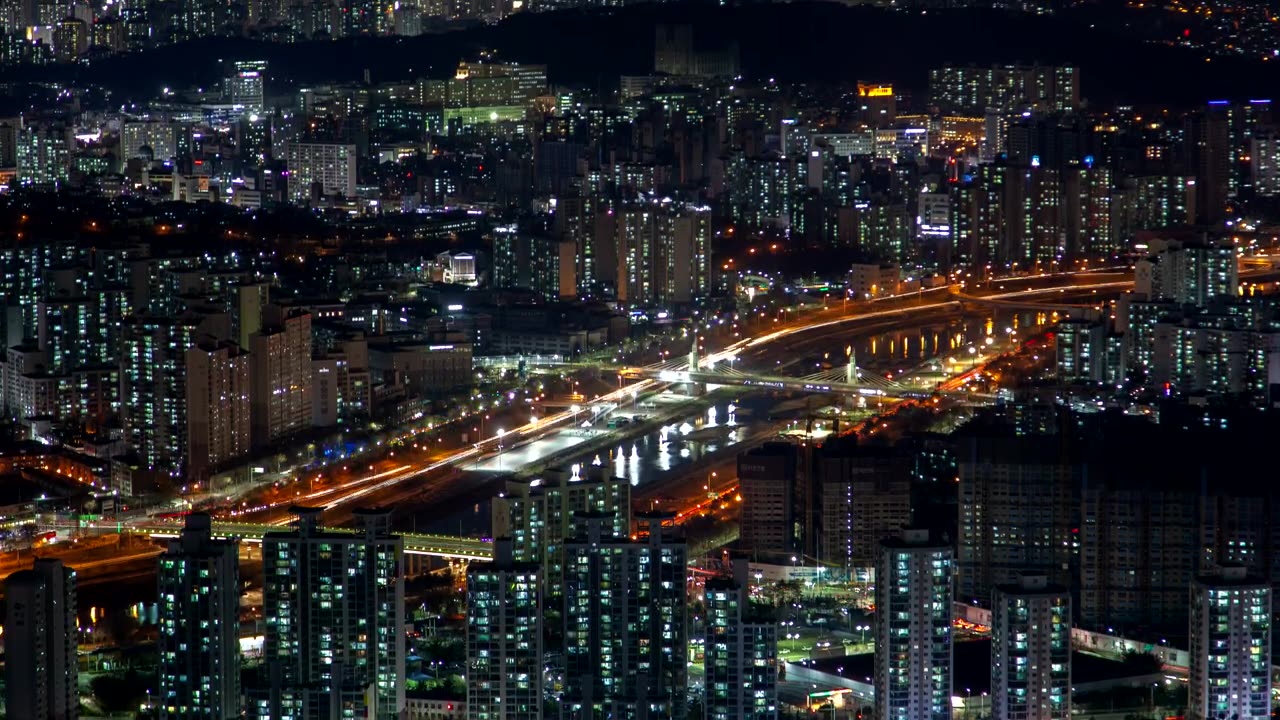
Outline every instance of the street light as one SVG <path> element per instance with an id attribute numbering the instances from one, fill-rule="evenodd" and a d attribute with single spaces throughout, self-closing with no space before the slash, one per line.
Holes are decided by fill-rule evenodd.
<path id="1" fill-rule="evenodd" d="M 497 445 L 498 449 L 498 468 L 500 472 L 502 469 L 502 440 L 506 430 L 499 428 L 496 433 L 496 436 L 498 441 Z"/>

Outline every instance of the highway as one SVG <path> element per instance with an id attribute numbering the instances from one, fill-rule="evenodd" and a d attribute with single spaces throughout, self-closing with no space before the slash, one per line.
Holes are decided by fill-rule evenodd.
<path id="1" fill-rule="evenodd" d="M 560 431 L 581 419 L 582 410 L 565 409 L 521 424 L 505 432 L 489 427 L 493 434 L 459 448 L 429 453 L 425 442 L 421 452 L 412 452 L 407 447 L 389 451 L 383 460 L 320 485 L 300 479 L 282 487 L 254 507 L 213 509 L 221 531 L 251 540 L 271 529 L 287 526 L 291 519 L 289 508 L 294 505 L 326 506 L 326 526 L 337 526 L 356 508 L 363 505 L 391 505 L 429 493 L 433 498 L 468 490 L 459 484 L 468 477 L 462 468 L 515 446 Z M 784 321 L 776 317 L 764 327 L 742 327 L 738 337 L 717 338 L 709 328 L 706 334 L 706 344 L 724 343 L 698 359 L 699 373 L 778 346 L 790 350 L 806 337 L 816 337 L 868 326 L 897 326 L 961 307 L 962 302 L 1047 302 L 1059 295 L 1097 290 L 1121 290 L 1133 281 L 1114 272 L 1097 271 L 994 280 L 984 289 L 971 288 L 958 298 L 955 286 L 925 290 L 902 296 L 817 309 Z M 408 535 L 405 542 L 409 552 L 461 558 L 480 557 L 489 554 L 477 539 Z M 669 383 L 654 379 L 642 379 L 583 401 L 583 405 L 613 404 L 620 406 L 629 400 L 665 389 Z M 179 524 L 145 516 L 110 524 L 110 530 L 136 531 L 161 537 L 174 534 Z"/>
<path id="2" fill-rule="evenodd" d="M 404 539 L 406 554 L 428 555 L 453 559 L 476 560 L 488 559 L 492 557 L 491 543 L 477 538 L 461 538 L 452 536 L 412 533 L 399 533 Z M 247 542 L 260 542 L 267 533 L 282 531 L 277 525 L 218 521 L 213 524 L 213 532 L 216 537 L 235 537 Z M 181 529 L 181 522 L 140 524 L 132 527 L 132 531 L 148 534 L 155 539 L 176 538 Z M 328 532 L 343 533 L 354 533 L 354 531 L 338 528 L 326 528 Z"/>
<path id="3" fill-rule="evenodd" d="M 708 370 L 738 358 L 742 354 L 816 332 L 840 330 L 854 323 L 882 321 L 910 322 L 932 312 L 958 308 L 963 301 L 1046 301 L 1065 292 L 1092 290 L 1122 290 L 1133 282 L 1115 272 L 1094 271 L 993 280 L 994 290 L 971 290 L 962 298 L 955 296 L 953 287 L 943 287 L 846 307 L 836 306 L 785 322 L 775 322 L 766 331 L 732 341 L 699 358 L 699 368 Z M 417 489 L 434 482 L 451 483 L 461 467 L 497 453 L 500 443 L 504 449 L 563 429 L 581 415 L 577 411 L 563 410 L 485 438 L 470 446 L 441 454 L 428 461 L 407 460 L 392 467 L 356 477 L 340 484 L 278 500 L 274 505 L 246 514 L 243 520 L 255 520 L 278 526 L 288 524 L 287 507 L 292 504 L 323 504 L 331 511 L 349 509 L 359 503 L 381 500 L 398 487 Z M 644 379 L 593 398 L 590 403 L 622 404 L 633 396 L 656 392 L 669 384 L 655 379 Z"/>
<path id="4" fill-rule="evenodd" d="M 563 410 L 519 425 L 504 434 L 489 425 L 491 436 L 455 449 L 429 451 L 427 438 L 407 438 L 407 445 L 386 452 L 386 458 L 357 469 L 353 460 L 349 472 L 317 483 L 315 475 L 280 486 L 268 500 L 256 507 L 214 509 L 217 532 L 254 542 L 267 532 L 284 528 L 290 520 L 289 506 L 299 504 L 326 506 L 326 526 L 340 526 L 357 506 L 394 505 L 412 499 L 418 505 L 432 505 L 435 499 L 477 492 L 479 486 L 463 486 L 463 482 L 485 482 L 463 468 L 522 442 L 538 439 L 577 423 L 586 411 Z M 1132 282 L 1110 273 L 1081 273 L 994 281 L 990 290 L 969 289 L 965 297 L 957 297 L 951 287 L 927 290 L 906 296 L 818 309 L 785 321 L 775 317 L 757 327 L 730 327 L 730 322 L 706 334 L 706 344 L 714 348 L 699 359 L 699 368 L 705 372 L 729 362 L 768 366 L 774 358 L 794 359 L 803 345 L 827 343 L 845 333 L 892 330 L 916 323 L 932 323 L 955 314 L 965 302 L 986 300 L 1014 302 L 1050 303 L 1057 297 L 1076 302 L 1096 290 L 1119 291 Z M 406 552 L 455 559 L 478 559 L 490 556 L 489 545 L 481 539 L 406 533 Z M 133 532 L 159 538 L 174 537 L 181 527 L 181 520 L 142 516 L 83 529 L 93 533 Z M 604 402 L 622 406 L 634 394 L 642 396 L 665 389 L 669 384 L 647 378 L 616 389 L 599 384 L 600 395 L 581 401 L 584 407 Z M 681 504 L 690 514 L 713 509 L 716 501 L 681 497 Z M 528 411 L 517 403 L 501 422 Z M 723 471 L 721 492 L 728 490 L 731 474 Z M 134 554 L 112 562 L 148 559 Z M 420 452 L 409 451 L 415 441 L 423 443 Z M 65 559 L 76 566 L 75 557 Z"/>

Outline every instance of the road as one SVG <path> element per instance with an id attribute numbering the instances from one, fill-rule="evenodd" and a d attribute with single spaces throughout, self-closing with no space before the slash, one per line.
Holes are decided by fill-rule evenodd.
<path id="1" fill-rule="evenodd" d="M 492 433 L 466 446 L 442 451 L 410 450 L 415 438 L 408 438 L 409 446 L 390 451 L 387 457 L 370 465 L 363 471 L 352 471 L 318 487 L 310 480 L 304 490 L 300 481 L 283 488 L 258 506 L 223 510 L 221 514 L 238 521 L 284 526 L 291 520 L 287 509 L 294 504 L 326 506 L 329 524 L 336 524 L 359 505 L 390 504 L 427 490 L 444 491 L 460 483 L 462 466 L 490 457 L 500 450 L 557 432 L 580 419 L 580 412 L 563 409 L 504 430 L 491 426 L 480 430 Z M 707 346 L 721 345 L 700 357 L 699 367 L 706 368 L 777 346 L 791 347 L 806 337 L 878 324 L 890 327 L 960 306 L 950 288 L 937 288 L 894 298 L 836 305 L 787 318 L 774 317 L 770 323 L 745 320 L 717 336 L 708 325 L 705 337 Z M 964 291 L 972 298 L 998 300 L 1047 300 L 1060 292 L 1096 289 L 1117 290 L 1133 282 L 1128 277 L 1111 272 L 1080 272 L 995 280 L 980 288 L 970 287 Z M 643 395 L 666 388 L 666 383 L 645 379 L 598 395 L 588 402 L 622 404 L 635 395 Z M 152 520 L 141 517 L 131 524 L 144 524 Z"/>
<path id="2" fill-rule="evenodd" d="M 497 453 L 500 444 L 508 448 L 564 428 L 580 415 L 566 409 L 504 431 L 489 428 L 494 433 L 471 446 L 444 453 L 426 461 L 406 459 L 403 463 L 350 479 L 340 485 L 306 493 L 282 501 L 267 514 L 264 521 L 285 525 L 290 519 L 281 511 L 289 504 L 324 504 L 330 512 L 348 510 L 364 501 L 379 499 L 394 488 L 410 488 L 418 492 L 424 485 L 448 483 L 457 479 L 455 469 Z M 773 322 L 750 336 L 734 339 L 700 358 L 699 366 L 705 368 L 732 361 L 745 353 L 780 345 L 784 341 L 826 331 L 847 330 L 852 324 L 884 323 L 888 326 L 911 321 L 930 313 L 959 307 L 951 288 L 938 288 L 900 297 L 819 310 L 787 322 Z M 1045 301 L 1072 291 L 1119 290 L 1132 284 L 1132 277 L 1112 272 L 1081 272 L 1065 274 L 1022 277 L 993 281 L 984 288 L 968 288 L 967 295 L 976 299 Z M 634 395 L 652 392 L 666 387 L 657 380 L 641 380 L 591 399 L 592 403 L 624 403 Z M 708 344 L 718 339 L 707 335 Z"/>
<path id="3" fill-rule="evenodd" d="M 412 498 L 417 502 L 475 492 L 480 488 L 463 484 L 476 479 L 462 468 L 494 455 L 499 448 L 543 437 L 581 420 L 581 413 L 565 410 L 522 423 L 502 433 L 492 424 L 486 429 L 493 434 L 465 446 L 444 450 L 428 449 L 439 437 L 406 438 L 406 445 L 388 451 L 383 459 L 356 467 L 353 460 L 349 472 L 316 484 L 315 477 L 283 486 L 263 506 L 221 510 L 222 520 L 278 527 L 290 521 L 289 506 L 296 504 L 325 505 L 327 525 L 340 526 L 357 507 L 375 505 L 392 506 Z M 718 334 L 707 331 L 704 344 L 711 348 L 698 363 L 703 368 L 728 361 L 762 363 L 769 368 L 774 357 L 794 358 L 799 348 L 853 331 L 873 332 L 935 321 L 954 314 L 960 305 L 946 289 L 919 292 L 910 296 L 818 310 L 787 321 L 775 319 L 756 328 L 728 327 Z M 969 289 L 970 295 L 1000 299 L 1046 299 L 1092 293 L 1094 289 L 1120 290 L 1127 282 L 1099 272 L 1067 276 L 1024 278 L 997 283 L 990 291 Z M 624 404 L 634 392 L 641 395 L 664 389 L 667 385 L 650 379 L 603 391 L 588 402 Z M 691 515 L 717 510 L 716 505 L 734 501 L 724 494 L 718 502 L 682 493 L 676 505 Z M 730 487 L 734 473 L 731 462 L 707 468 L 719 472 L 724 491 Z M 139 517 L 121 523 L 143 529 L 155 523 L 155 518 Z M 506 420 L 530 410 L 515 402 Z"/>

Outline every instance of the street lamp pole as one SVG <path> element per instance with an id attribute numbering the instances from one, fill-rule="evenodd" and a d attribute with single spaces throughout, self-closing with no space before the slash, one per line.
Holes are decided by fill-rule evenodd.
<path id="1" fill-rule="evenodd" d="M 498 470 L 502 471 L 502 448 L 503 450 L 502 440 L 506 430 L 498 429 L 496 436 L 498 440 L 497 446 L 498 450 L 497 456 L 498 462 Z"/>

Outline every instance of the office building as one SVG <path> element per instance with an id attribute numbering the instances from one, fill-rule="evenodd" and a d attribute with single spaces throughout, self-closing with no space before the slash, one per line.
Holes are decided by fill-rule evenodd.
<path id="1" fill-rule="evenodd" d="M 1271 647 L 1272 595 L 1270 582 L 1247 574 L 1245 567 L 1223 564 L 1216 575 L 1198 577 L 1191 586 L 1190 633 L 1190 664 L 1188 716 L 1194 720 L 1214 720 L 1224 718 L 1253 720 L 1271 716 Z"/>
<path id="2" fill-rule="evenodd" d="M 263 447 L 280 439 L 300 432 L 310 427 L 312 409 L 311 316 L 306 310 L 267 305 L 263 312 L 263 328 L 250 336 L 252 440 L 255 447 Z"/>
<path id="3" fill-rule="evenodd" d="M 225 99 L 234 106 L 242 108 L 245 114 L 253 114 L 262 113 L 264 109 L 264 86 L 267 67 L 266 60 L 235 61 L 231 74 L 225 79 Z"/>
<path id="4" fill-rule="evenodd" d="M 891 84 L 881 83 L 872 83 L 860 81 L 857 84 L 857 91 L 859 118 L 861 122 L 875 128 L 883 128 L 894 122 L 897 116 L 897 97 Z"/>
<path id="5" fill-rule="evenodd" d="M 364 712 L 372 720 L 398 720 L 405 705 L 405 660 L 403 538 L 390 533 L 389 513 L 372 510 L 356 511 L 356 533 L 332 532 L 322 528 L 320 508 L 296 507 L 295 530 L 268 533 L 263 539 L 265 644 L 264 662 L 280 667 L 270 692 L 280 699 L 280 705 L 307 706 L 306 718 L 329 718 L 333 712 Z"/>
<path id="6" fill-rule="evenodd" d="M 78 717 L 78 638 L 76 572 L 56 559 L 36 559 L 32 569 L 14 572 L 4 582 L 6 614 L 4 626 L 6 709 L 8 717 L 36 720 L 73 720 Z"/>
<path id="7" fill-rule="evenodd" d="M 992 597 L 992 626 L 991 708 L 993 720 L 1068 720 L 1071 716 L 1071 597 L 1065 586 L 1049 584 L 1043 574 L 1021 574 L 1015 584 L 997 586 Z"/>
<path id="8" fill-rule="evenodd" d="M 470 253 L 444 252 L 436 256 L 436 261 L 443 271 L 443 282 L 474 286 L 477 282 L 477 271 L 475 255 Z"/>
<path id="9" fill-rule="evenodd" d="M 352 144 L 296 142 L 290 142 L 286 144 L 285 157 L 288 174 L 288 194 L 291 202 L 304 205 L 325 198 L 340 196 L 347 199 L 354 198 L 356 189 L 356 146 Z"/>
<path id="10" fill-rule="evenodd" d="M 230 720 L 240 717 L 240 643 L 238 542 L 234 540 L 213 539 L 210 515 L 203 513 L 189 514 L 179 539 L 171 541 L 159 560 L 159 693 L 157 703 L 162 720 L 198 717 L 213 720 Z"/>
<path id="11" fill-rule="evenodd" d="M 540 565 L 513 561 L 511 541 L 500 538 L 494 541 L 494 562 L 468 564 L 466 576 L 467 600 L 467 628 L 466 641 L 467 663 L 467 717 L 471 720 L 540 720 L 543 716 L 543 594 Z"/>
<path id="12" fill-rule="evenodd" d="M 877 720 L 950 720 L 952 713 L 952 581 L 953 559 L 950 544 L 931 539 L 928 529 L 907 528 L 895 539 L 882 541 L 876 575 L 875 602 L 875 688 Z"/>
<path id="13" fill-rule="evenodd" d="M 474 378 L 472 357 L 473 347 L 470 343 L 447 344 L 405 343 L 389 343 L 370 347 L 368 351 L 368 366 L 374 381 L 386 387 L 401 387 L 409 399 L 442 397 L 450 393 L 470 386 Z"/>
<path id="14" fill-rule="evenodd" d="M 712 578 L 706 582 L 704 597 L 706 611 L 705 658 L 705 720 L 773 720 L 779 717 L 777 693 L 778 676 L 777 621 L 767 612 L 752 605 L 749 598 L 747 563 L 745 559 L 734 562 L 734 577 Z"/>
<path id="15" fill-rule="evenodd" d="M 581 531 L 566 544 L 564 613 L 565 683 L 562 718 L 668 719 L 683 720 L 687 717 L 688 648 L 686 582 L 687 546 L 673 536 L 675 515 L 664 513 L 639 514 L 637 541 L 609 534 L 614 518 L 600 515 L 579 516 Z"/>

